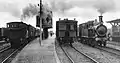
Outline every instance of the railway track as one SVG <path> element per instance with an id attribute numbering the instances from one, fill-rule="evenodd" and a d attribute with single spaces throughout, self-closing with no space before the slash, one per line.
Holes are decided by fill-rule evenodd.
<path id="1" fill-rule="evenodd" d="M 110 47 L 101 47 L 97 46 L 96 48 L 107 52 L 110 53 L 111 53 L 120 57 L 120 50 L 115 49 Z"/>
<path id="2" fill-rule="evenodd" d="M 106 43 L 108 44 L 120 46 L 120 43 L 118 42 L 116 42 L 112 41 L 114 42 L 110 41 Z"/>
<path id="3" fill-rule="evenodd" d="M 21 48 L 17 49 L 10 49 L 9 52 L 5 53 L 2 53 L 6 56 L 4 57 L 3 55 L 4 59 L 2 59 L 2 61 L 0 63 L 10 63 L 15 56 L 20 50 Z M 8 55 L 5 55 L 6 54 Z"/>
<path id="4" fill-rule="evenodd" d="M 21 47 L 17 49 L 13 49 L 9 48 L 10 49 L 5 50 L 2 52 L 2 56 L 0 56 L 1 57 L 3 58 L 1 60 L 0 58 L 0 63 L 10 63 L 15 56 L 15 55 L 26 45 L 22 46 Z"/>
<path id="5" fill-rule="evenodd" d="M 1 53 L 11 48 L 11 46 L 7 46 L 9 47 L 6 47 L 0 50 L 0 54 Z"/>
<path id="6" fill-rule="evenodd" d="M 89 59 L 94 63 L 100 63 L 98 61 L 84 53 L 84 52 L 78 50 L 74 47 L 71 47 L 78 52 L 83 55 Z"/>
<path id="7" fill-rule="evenodd" d="M 75 63 L 75 62 L 71 57 L 67 51 L 61 46 L 60 46 L 63 51 L 67 57 L 70 61 L 71 63 Z"/>
<path id="8" fill-rule="evenodd" d="M 1 54 L 6 56 L 4 57 L 3 55 L 4 58 L 1 60 L 0 58 L 0 63 L 10 63 L 17 54 L 17 52 L 18 54 L 20 50 L 21 51 L 27 44 L 26 43 L 24 44 L 18 48 L 16 49 L 11 49 L 11 48 L 6 51 L 4 51 L 6 52 Z M 29 43 L 33 41 L 32 39 Z M 8 53 L 10 54 L 7 54 Z M 8 55 L 5 55 L 6 54 Z M 1 57 L 1 56 L 0 55 L 0 57 Z"/>
<path id="9" fill-rule="evenodd" d="M 73 47 L 71 47 L 71 50 L 73 50 L 76 51 L 76 53 L 78 53 L 80 55 L 80 58 L 84 60 L 83 63 L 99 63 L 99 62 L 92 58 L 93 58 L 87 55 L 85 53 L 82 52 L 77 50 L 76 48 Z M 77 62 L 74 60 L 75 58 L 72 58 L 72 55 L 71 54 L 69 54 L 69 52 L 66 49 L 64 49 L 64 47 L 61 47 L 62 50 L 62 49 L 66 56 L 68 57 L 68 58 L 71 61 L 71 63 L 79 63 L 79 61 Z M 75 52 L 74 53 L 75 53 Z"/>

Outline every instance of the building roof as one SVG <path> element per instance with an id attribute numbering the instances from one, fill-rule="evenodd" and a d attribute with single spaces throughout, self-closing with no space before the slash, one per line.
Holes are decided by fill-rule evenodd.
<path id="1" fill-rule="evenodd" d="M 107 21 L 107 23 L 120 23 L 120 19 L 116 19 L 116 20 Z"/>

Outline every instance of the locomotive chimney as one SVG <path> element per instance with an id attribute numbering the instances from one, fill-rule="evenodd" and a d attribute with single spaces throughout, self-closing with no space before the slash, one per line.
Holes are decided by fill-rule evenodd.
<path id="1" fill-rule="evenodd" d="M 62 18 L 59 18 L 59 22 L 61 19 Z"/>
<path id="2" fill-rule="evenodd" d="M 76 18 L 73 19 L 76 20 Z"/>
<path id="3" fill-rule="evenodd" d="M 103 18 L 102 14 L 100 17 L 99 15 L 99 22 L 103 22 L 102 18 Z"/>

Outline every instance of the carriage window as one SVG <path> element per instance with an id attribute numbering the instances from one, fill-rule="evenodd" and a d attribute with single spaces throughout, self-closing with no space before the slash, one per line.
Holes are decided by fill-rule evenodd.
<path id="1" fill-rule="evenodd" d="M 12 23 L 11 26 L 12 27 L 13 27 Z"/>
<path id="2" fill-rule="evenodd" d="M 6 26 L 10 28 L 13 27 L 17 27 L 17 25 L 15 24 L 9 24 Z"/>
<path id="3" fill-rule="evenodd" d="M 59 24 L 59 30 L 66 30 L 66 25 L 64 24 Z"/>
<path id="4" fill-rule="evenodd" d="M 11 24 L 8 26 L 11 27 Z"/>
<path id="5" fill-rule="evenodd" d="M 75 30 L 74 27 L 74 25 L 70 25 L 70 30 Z"/>
<path id="6" fill-rule="evenodd" d="M 6 26 L 9 27 L 9 24 Z"/>
<path id="7" fill-rule="evenodd" d="M 14 25 L 11 26 L 14 27 Z"/>

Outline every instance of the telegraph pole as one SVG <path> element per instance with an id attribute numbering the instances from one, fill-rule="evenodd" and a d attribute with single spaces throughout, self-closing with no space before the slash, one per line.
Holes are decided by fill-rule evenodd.
<path id="1" fill-rule="evenodd" d="M 40 39 L 39 42 L 40 40 L 40 44 L 41 46 L 42 38 L 42 0 L 40 0 L 40 15 L 39 13 L 40 17 Z"/>

